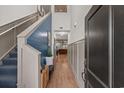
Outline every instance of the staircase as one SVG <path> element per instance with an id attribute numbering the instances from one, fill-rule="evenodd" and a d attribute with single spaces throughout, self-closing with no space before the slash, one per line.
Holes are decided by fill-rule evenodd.
<path id="1" fill-rule="evenodd" d="M 17 48 L 15 48 L 2 60 L 2 64 L 0 66 L 0 88 L 16 88 L 17 86 L 16 87 L 17 79 Z"/>

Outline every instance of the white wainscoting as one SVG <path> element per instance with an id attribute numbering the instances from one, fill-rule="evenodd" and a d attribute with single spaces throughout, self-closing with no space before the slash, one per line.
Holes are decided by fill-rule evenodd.
<path id="1" fill-rule="evenodd" d="M 68 57 L 69 63 L 71 67 L 74 74 L 76 80 L 79 86 L 79 87 L 84 88 L 85 86 L 84 80 L 82 78 L 82 72 L 84 72 L 84 68 L 85 54 L 85 43 L 84 39 L 81 40 L 76 42 L 69 45 L 68 48 Z"/>

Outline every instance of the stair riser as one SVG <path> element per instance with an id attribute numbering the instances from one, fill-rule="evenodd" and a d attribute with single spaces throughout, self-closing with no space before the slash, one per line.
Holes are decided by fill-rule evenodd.
<path id="1" fill-rule="evenodd" d="M 13 58 L 17 58 L 17 54 L 10 54 L 10 57 Z"/>
<path id="2" fill-rule="evenodd" d="M 3 61 L 3 64 L 6 65 L 17 65 L 17 59 L 7 59 Z"/>
<path id="3" fill-rule="evenodd" d="M 15 61 L 11 61 L 7 60 L 3 62 L 3 65 L 17 65 L 17 62 Z"/>
<path id="4" fill-rule="evenodd" d="M 0 88 L 18 88 L 14 85 L 10 85 L 6 84 L 8 85 L 2 84 L 0 84 Z M 1 82 L 0 81 L 0 83 L 1 83 Z"/>
<path id="5" fill-rule="evenodd" d="M 16 88 L 17 86 L 16 87 L 16 82 L 9 81 L 11 82 L 0 81 L 0 88 Z"/>
<path id="6" fill-rule="evenodd" d="M 3 68 L 5 69 L 0 69 L 0 75 L 16 75 L 17 73 L 17 69 L 15 68 L 10 68 L 12 69 Z"/>

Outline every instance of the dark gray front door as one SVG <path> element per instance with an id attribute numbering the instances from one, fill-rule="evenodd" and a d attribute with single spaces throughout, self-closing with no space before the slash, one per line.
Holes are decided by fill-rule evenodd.
<path id="1" fill-rule="evenodd" d="M 88 54 L 88 61 L 87 65 L 88 67 L 87 66 L 88 83 L 91 85 L 89 86 L 96 87 L 109 87 L 109 69 L 108 50 L 109 52 L 108 47 L 108 35 L 109 31 L 108 31 L 109 26 L 108 22 L 109 18 L 109 10 L 108 6 L 101 6 L 100 8 L 95 11 L 94 12 L 89 18 L 87 21 L 88 28 L 87 29 L 88 33 L 87 35 L 88 39 L 87 43 L 88 41 L 88 52 L 87 50 Z"/>

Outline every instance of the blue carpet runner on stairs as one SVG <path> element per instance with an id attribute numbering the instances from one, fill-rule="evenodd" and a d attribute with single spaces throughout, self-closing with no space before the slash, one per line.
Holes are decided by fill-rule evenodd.
<path id="1" fill-rule="evenodd" d="M 17 86 L 16 87 L 17 79 L 17 48 L 15 48 L 6 56 L 8 57 L 6 57 L 2 60 L 2 64 L 0 66 L 0 88 L 16 88 Z"/>

